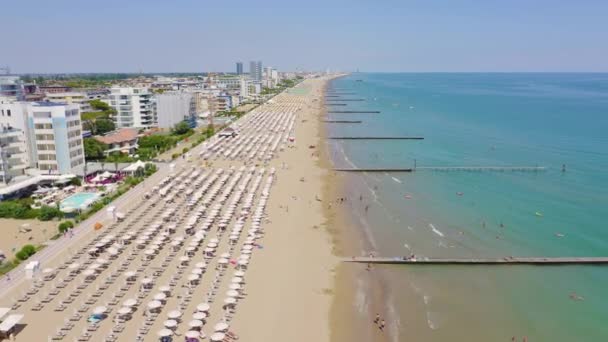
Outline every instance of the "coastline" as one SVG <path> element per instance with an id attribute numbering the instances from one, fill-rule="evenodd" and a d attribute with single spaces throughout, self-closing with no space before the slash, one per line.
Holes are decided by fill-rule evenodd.
<path id="1" fill-rule="evenodd" d="M 256 256 L 257 261 L 249 269 L 248 298 L 240 307 L 233 326 L 243 341 L 271 341 L 279 339 L 287 341 L 312 341 L 329 342 L 331 338 L 330 313 L 335 291 L 335 272 L 339 262 L 333 247 L 332 236 L 326 233 L 325 189 L 331 177 L 322 153 L 322 125 L 324 84 L 328 81 L 328 77 L 306 81 L 298 87 L 298 91 L 281 95 L 302 98 L 302 108 L 296 119 L 295 148 L 285 148 L 280 158 L 272 163 L 277 169 L 277 180 L 268 204 L 268 216 L 271 221 L 267 225 L 263 252 Z"/>
<path id="2" fill-rule="evenodd" d="M 334 281 L 334 294 L 332 302 L 330 315 L 331 327 L 331 341 L 358 341 L 362 342 L 373 341 L 389 341 L 391 336 L 387 333 L 383 333 L 372 323 L 377 312 L 389 322 L 393 319 L 386 312 L 382 304 L 386 302 L 384 285 L 380 270 L 366 270 L 364 266 L 356 264 L 341 264 L 336 269 Z M 346 257 L 363 255 L 374 248 L 368 244 L 352 213 L 356 209 L 348 198 L 348 182 L 347 175 L 331 170 L 333 166 L 331 144 L 327 138 L 329 134 L 327 125 L 321 118 L 318 123 L 322 138 L 322 145 L 320 163 L 328 173 L 324 180 L 324 190 L 323 194 L 324 204 L 325 227 L 332 240 L 332 250 L 336 256 Z M 337 199 L 345 196 L 346 201 L 340 205 Z M 324 94 L 332 80 L 325 85 Z M 323 116 L 328 108 L 323 105 Z"/>

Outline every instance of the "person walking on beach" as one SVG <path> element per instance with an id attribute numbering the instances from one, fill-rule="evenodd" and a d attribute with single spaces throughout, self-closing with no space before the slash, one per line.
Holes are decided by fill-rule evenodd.
<path id="1" fill-rule="evenodd" d="M 384 329 L 386 324 L 385 321 L 386 320 L 382 320 L 379 326 L 379 328 L 382 332 Z"/>
<path id="2" fill-rule="evenodd" d="M 375 317 L 375 318 L 374 322 L 377 326 L 379 322 L 380 322 L 381 318 L 378 312 Z"/>

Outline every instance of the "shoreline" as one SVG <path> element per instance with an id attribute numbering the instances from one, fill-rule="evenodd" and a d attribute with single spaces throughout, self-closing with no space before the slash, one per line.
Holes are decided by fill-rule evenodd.
<path id="1" fill-rule="evenodd" d="M 334 295 L 331 306 L 330 319 L 332 323 L 331 341 L 358 341 L 362 342 L 373 341 L 389 341 L 391 336 L 387 333 L 383 333 L 372 323 L 377 312 L 389 322 L 393 319 L 382 307 L 386 300 L 385 284 L 381 281 L 383 277 L 379 270 L 367 271 L 363 265 L 340 264 L 337 268 L 334 280 Z M 319 129 L 323 138 L 323 146 L 321 160 L 323 167 L 328 170 L 328 175 L 324 180 L 324 189 L 323 200 L 328 204 L 323 207 L 327 230 L 332 240 L 332 249 L 337 256 L 346 257 L 362 255 L 366 251 L 373 249 L 366 241 L 361 230 L 357 228 L 359 224 L 351 213 L 354 209 L 348 199 L 343 204 L 339 204 L 336 200 L 341 197 L 347 197 L 348 189 L 347 175 L 331 170 L 333 165 L 331 141 L 327 139 L 329 130 L 323 120 L 319 120 Z M 323 90 L 325 94 L 330 82 L 340 77 L 336 77 L 332 80 L 328 81 Z M 323 105 L 323 115 L 327 112 L 327 107 Z M 387 329 L 391 328 L 388 323 Z"/>

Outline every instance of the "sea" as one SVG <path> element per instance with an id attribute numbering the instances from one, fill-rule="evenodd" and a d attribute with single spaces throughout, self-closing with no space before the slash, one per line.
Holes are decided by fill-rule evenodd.
<path id="1" fill-rule="evenodd" d="M 424 140 L 330 140 L 331 159 L 335 167 L 382 168 L 415 168 L 415 172 L 387 172 L 347 173 L 345 186 L 349 215 L 365 243 L 360 253 L 364 255 L 371 251 L 380 256 L 428 258 L 459 257 L 468 258 L 608 256 L 608 74 L 592 73 L 354 73 L 331 81 L 327 92 L 344 94 L 326 98 L 347 106 L 328 106 L 327 111 L 381 111 L 377 113 L 327 113 L 328 118 L 338 120 L 362 120 L 353 124 L 327 123 L 328 136 L 418 136 Z M 384 282 L 382 312 L 388 314 L 386 334 L 394 341 L 577 341 L 608 342 L 608 266 L 375 266 L 373 270 Z M 520 167 L 545 167 L 529 171 L 457 169 L 449 167 Z M 365 99 L 339 102 L 343 99 Z"/>

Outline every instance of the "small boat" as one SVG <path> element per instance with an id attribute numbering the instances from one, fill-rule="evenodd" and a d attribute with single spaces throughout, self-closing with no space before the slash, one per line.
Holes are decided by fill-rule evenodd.
<path id="1" fill-rule="evenodd" d="M 463 196 L 465 194 L 462 192 L 457 192 L 456 194 L 459 196 Z"/>

